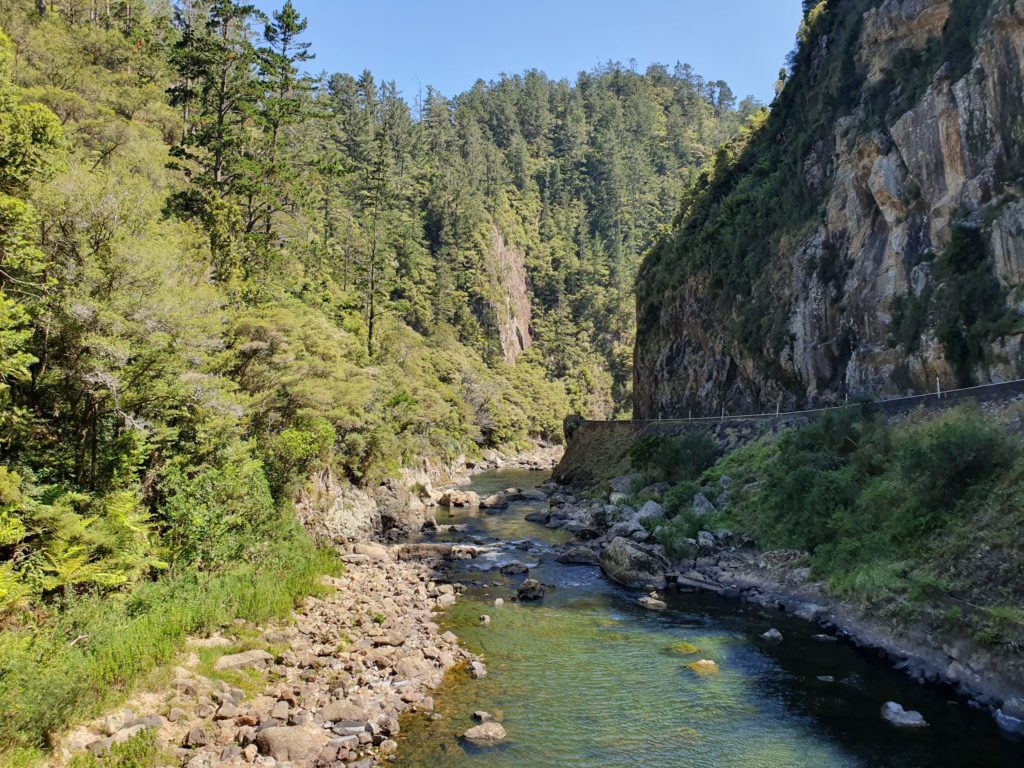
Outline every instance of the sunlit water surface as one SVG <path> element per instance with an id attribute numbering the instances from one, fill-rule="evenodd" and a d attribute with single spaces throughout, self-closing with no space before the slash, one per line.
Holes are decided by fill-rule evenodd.
<path id="1" fill-rule="evenodd" d="M 489 674 L 479 681 L 457 676 L 437 691 L 438 721 L 414 715 L 403 722 L 399 768 L 754 768 L 867 766 L 995 768 L 1024 766 L 1024 746 L 1006 740 L 987 715 L 970 709 L 945 689 L 915 685 L 884 661 L 844 644 L 813 641 L 814 626 L 782 615 L 709 595 L 668 595 L 669 611 L 655 614 L 636 605 L 637 594 L 610 584 L 596 568 L 554 563 L 552 548 L 569 536 L 523 520 L 524 514 L 542 505 L 518 503 L 492 515 L 485 511 L 440 513 L 438 521 L 467 524 L 467 533 L 435 536 L 437 540 L 469 538 L 495 545 L 494 553 L 461 566 L 453 576 L 470 587 L 442 623 L 486 659 Z M 510 735 L 506 744 L 480 750 L 459 739 L 478 709 L 497 714 Z M 555 587 L 540 604 L 517 604 L 508 600 L 523 577 L 502 577 L 496 568 L 513 560 L 529 564 L 532 576 Z M 887 699 L 921 711 L 932 726 L 916 731 L 898 730 L 881 721 L 878 710 Z M 483 496 L 510 486 L 532 487 L 544 478 L 536 473 L 503 471 L 477 476 L 471 487 Z M 713 659 L 721 670 L 703 678 L 685 666 L 697 659 Z M 766 645 L 758 636 L 773 625 L 786 637 L 780 645 Z M 697 646 L 699 654 L 680 653 L 681 641 Z M 481 613 L 492 616 L 491 626 L 479 626 Z M 495 596 L 506 599 L 503 608 L 493 606 Z M 525 552 L 515 545 L 532 542 Z"/>

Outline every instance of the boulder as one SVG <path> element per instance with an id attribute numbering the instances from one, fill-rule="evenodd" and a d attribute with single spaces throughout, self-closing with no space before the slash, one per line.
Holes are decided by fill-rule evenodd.
<path id="1" fill-rule="evenodd" d="M 387 549 L 381 545 L 362 542 L 355 545 L 353 549 L 353 553 L 367 556 L 370 561 L 379 562 L 389 561 L 391 557 Z"/>
<path id="2" fill-rule="evenodd" d="M 717 512 L 714 506 L 703 493 L 699 492 L 693 497 L 692 510 L 695 516 L 700 517 L 704 517 L 713 515 Z"/>
<path id="3" fill-rule="evenodd" d="M 478 746 L 490 746 L 505 740 L 507 733 L 500 723 L 489 721 L 471 728 L 464 733 L 464 738 L 469 741 Z"/>
<path id="4" fill-rule="evenodd" d="M 475 507 L 480 505 L 480 499 L 478 494 L 472 491 L 463 491 L 456 489 L 450 489 L 442 493 L 439 501 L 440 505 L 448 507 Z"/>
<path id="5" fill-rule="evenodd" d="M 483 508 L 501 509 L 509 507 L 509 500 L 505 493 L 498 492 L 480 500 L 480 507 Z"/>
<path id="6" fill-rule="evenodd" d="M 543 501 L 548 498 L 548 494 L 542 490 L 534 488 L 536 489 L 524 489 L 519 492 L 519 498 L 526 501 Z"/>
<path id="7" fill-rule="evenodd" d="M 526 601 L 539 600 L 543 598 L 545 593 L 545 586 L 535 579 L 526 579 L 520 586 L 517 591 L 517 596 L 520 601 Z"/>
<path id="8" fill-rule="evenodd" d="M 783 640 L 783 636 L 780 631 L 775 628 L 771 628 L 761 635 L 761 639 L 770 642 L 780 642 Z"/>
<path id="9" fill-rule="evenodd" d="M 617 505 L 622 504 L 629 500 L 629 496 L 625 493 L 614 491 L 609 494 L 608 500 L 611 505 Z"/>
<path id="10" fill-rule="evenodd" d="M 639 533 L 646 533 L 645 529 L 636 521 L 632 519 L 628 519 L 617 523 L 610 528 L 606 536 L 610 541 L 616 538 L 630 538 Z"/>
<path id="11" fill-rule="evenodd" d="M 914 728 L 927 727 L 928 724 L 919 711 L 907 711 L 898 703 L 890 701 L 885 703 L 881 709 L 881 715 L 884 720 L 895 726 L 905 728 Z"/>
<path id="12" fill-rule="evenodd" d="M 658 482 L 644 487 L 638 492 L 638 496 L 643 497 L 656 498 L 660 498 L 671 489 L 671 485 L 666 482 Z"/>
<path id="13" fill-rule="evenodd" d="M 270 756 L 279 761 L 300 761 L 314 758 L 319 752 L 319 745 L 311 733 L 300 727 L 282 726 L 275 726 L 260 731 L 256 737 L 256 744 L 261 754 Z"/>
<path id="14" fill-rule="evenodd" d="M 396 675 L 401 679 L 406 679 L 429 678 L 435 674 L 435 668 L 433 664 L 426 659 L 422 651 L 417 650 L 403 656 L 395 663 L 394 668 Z"/>
<path id="15" fill-rule="evenodd" d="M 662 611 L 666 609 L 667 605 L 664 601 L 652 596 L 644 596 L 638 599 L 638 604 L 650 610 Z"/>
<path id="16" fill-rule="evenodd" d="M 614 478 L 608 482 L 609 488 L 613 491 L 629 494 L 633 488 L 643 481 L 643 475 L 639 473 L 634 473 Z"/>
<path id="17" fill-rule="evenodd" d="M 714 536 L 710 531 L 699 531 L 697 537 L 697 546 L 699 551 L 703 553 L 713 552 L 716 547 Z"/>
<path id="18" fill-rule="evenodd" d="M 365 721 L 368 717 L 365 709 L 359 705 L 347 700 L 336 700 L 330 702 L 320 709 L 319 714 L 323 721 L 335 722 L 344 721 Z"/>
<path id="19" fill-rule="evenodd" d="M 527 514 L 523 517 L 526 521 L 546 524 L 549 520 L 551 516 L 549 512 L 541 511 L 535 511 Z"/>
<path id="20" fill-rule="evenodd" d="M 214 663 L 214 671 L 237 670 L 248 668 L 265 668 L 273 663 L 274 657 L 264 650 L 256 649 L 240 653 L 222 656 Z"/>
<path id="21" fill-rule="evenodd" d="M 597 565 L 599 561 L 597 554 L 591 548 L 581 545 L 577 545 L 569 548 L 556 557 L 556 561 L 563 564 L 580 565 Z"/>
<path id="22" fill-rule="evenodd" d="M 645 521 L 650 520 L 655 520 L 664 518 L 664 511 L 662 506 L 657 502 L 650 500 L 643 504 L 643 506 L 633 515 L 632 519 L 636 522 L 641 524 Z"/>
<path id="23" fill-rule="evenodd" d="M 504 565 L 499 569 L 501 574 L 506 575 L 521 575 L 529 572 L 529 567 L 523 563 L 517 562 L 512 562 Z"/>
<path id="24" fill-rule="evenodd" d="M 475 679 L 481 679 L 487 675 L 487 668 L 481 661 L 472 661 L 469 666 L 470 675 Z"/>
<path id="25" fill-rule="evenodd" d="M 602 569 L 609 578 L 627 587 L 643 589 L 664 589 L 666 585 L 665 573 L 670 570 L 671 566 L 658 547 L 643 545 L 621 537 L 615 537 L 598 559 Z"/>

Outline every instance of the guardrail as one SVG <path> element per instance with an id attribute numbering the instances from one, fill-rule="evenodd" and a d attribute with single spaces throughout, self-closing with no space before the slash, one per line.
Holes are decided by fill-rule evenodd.
<path id="1" fill-rule="evenodd" d="M 945 391 L 938 390 L 928 394 L 906 396 L 881 400 L 851 402 L 805 410 L 768 412 L 689 417 L 619 420 L 628 423 L 650 423 L 709 424 L 733 421 L 749 421 L 782 420 L 804 417 L 814 417 L 829 412 L 868 405 L 875 407 L 890 415 L 905 412 L 921 405 L 926 407 L 943 406 L 951 402 L 966 400 L 975 400 L 982 402 L 1005 399 L 1024 394 L 1024 378 L 1011 381 L 980 385 Z M 609 423 L 599 420 L 583 420 L 583 423 Z"/>

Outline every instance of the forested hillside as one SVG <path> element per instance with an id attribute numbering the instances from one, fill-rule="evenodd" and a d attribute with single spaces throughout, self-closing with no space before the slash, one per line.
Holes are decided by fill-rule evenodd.
<path id="1" fill-rule="evenodd" d="M 309 586 L 316 556 L 294 524 L 288 501 L 314 469 L 328 468 L 350 483 L 370 488 L 426 456 L 440 463 L 493 446 L 516 448 L 533 439 L 561 440 L 561 419 L 571 411 L 604 417 L 627 413 L 633 332 L 632 287 L 640 256 L 676 205 L 691 176 L 757 107 L 685 68 L 651 67 L 644 75 L 612 64 L 567 83 L 533 71 L 478 85 L 452 99 L 430 89 L 410 100 L 370 75 L 320 74 L 302 35 L 307 23 L 290 2 L 269 18 L 233 0 L 164 3 L 0 0 L 0 561 L 0 618 L 15 631 L 0 636 L 0 707 L 14 714 L 0 726 L 0 746 L 37 742 L 103 686 L 130 679 L 186 632 L 231 613 L 263 617 Z M 56 675 L 38 701 L 27 695 L 19 680 Z M 163 574 L 162 586 L 141 598 L 127 588 Z M 259 600 L 231 591 L 255 578 L 262 584 Z M 64 666 L 47 662 L 49 649 L 69 656 Z M 49 622 L 53 607 L 66 608 L 64 624 Z"/>

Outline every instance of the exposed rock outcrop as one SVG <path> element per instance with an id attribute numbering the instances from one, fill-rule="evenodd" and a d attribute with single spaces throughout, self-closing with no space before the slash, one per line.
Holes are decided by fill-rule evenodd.
<path id="1" fill-rule="evenodd" d="M 1024 5 L 1006 0 L 855 0 L 811 12 L 798 68 L 768 121 L 736 162 L 708 186 L 720 204 L 732 190 L 757 188 L 768 174 L 781 179 L 768 201 L 749 202 L 754 195 L 740 192 L 728 200 L 737 220 L 766 221 L 741 254 L 697 252 L 693 242 L 725 244 L 713 227 L 719 219 L 683 220 L 647 261 L 639 279 L 639 325 L 635 361 L 635 416 L 645 418 L 761 411 L 840 401 L 847 396 L 882 397 L 965 385 L 1014 379 L 1024 372 L 1017 318 L 1024 291 L 1024 146 Z M 808 147 L 801 157 L 770 153 L 781 143 Z M 761 167 L 761 154 L 801 168 Z M 789 201 L 806 201 L 804 214 L 796 219 Z M 974 281 L 981 299 L 955 280 Z M 837 115 L 821 104 L 843 103 Z M 980 306 L 956 308 L 961 298 Z"/>

